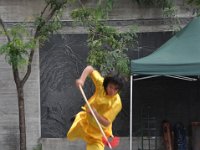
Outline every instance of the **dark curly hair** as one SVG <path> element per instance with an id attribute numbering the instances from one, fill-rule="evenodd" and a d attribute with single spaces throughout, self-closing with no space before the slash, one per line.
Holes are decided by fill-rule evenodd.
<path id="1" fill-rule="evenodd" d="M 103 83 L 103 84 L 105 91 L 109 83 L 113 84 L 117 86 L 118 86 L 118 90 L 120 91 L 123 87 L 124 82 L 123 77 L 118 74 L 114 73 L 111 73 L 111 74 L 105 77 Z"/>

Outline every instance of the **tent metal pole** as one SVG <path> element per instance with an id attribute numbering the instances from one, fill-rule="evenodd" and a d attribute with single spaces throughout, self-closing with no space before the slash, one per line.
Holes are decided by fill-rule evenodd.
<path id="1" fill-rule="evenodd" d="M 196 81 L 197 79 L 183 76 L 177 76 L 179 75 L 174 76 L 170 75 L 165 75 L 165 76 L 178 79 L 190 81 Z"/>
<path id="2" fill-rule="evenodd" d="M 197 81 L 197 79 L 184 76 L 172 75 L 153 75 L 151 76 L 143 77 L 135 79 L 132 80 L 137 81 L 147 79 L 156 77 L 160 76 L 164 76 L 173 78 L 182 80 L 191 81 Z"/>
<path id="3" fill-rule="evenodd" d="M 130 150 L 132 150 L 132 94 L 133 96 L 132 92 L 133 94 L 132 88 L 133 90 L 133 77 L 131 74 L 130 79 Z"/>
<path id="4" fill-rule="evenodd" d="M 135 81 L 147 79 L 157 77 L 161 75 L 153 75 L 151 76 L 143 77 L 135 79 L 133 80 Z"/>

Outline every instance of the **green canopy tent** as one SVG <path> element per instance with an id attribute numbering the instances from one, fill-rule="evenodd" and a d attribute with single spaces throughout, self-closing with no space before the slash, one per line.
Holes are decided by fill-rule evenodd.
<path id="1" fill-rule="evenodd" d="M 192 75 L 200 75 L 200 17 L 197 17 L 192 20 L 188 25 L 169 40 L 154 52 L 151 54 L 147 56 L 140 59 L 134 60 L 131 61 L 131 70 L 132 74 L 156 75 L 184 75 L 188 76 Z"/>
<path id="2" fill-rule="evenodd" d="M 197 80 L 186 76 L 199 76 L 200 74 L 200 17 L 196 17 L 187 25 L 180 31 L 170 39 L 154 52 L 151 54 L 145 57 L 131 61 L 131 66 L 130 89 L 130 150 L 132 150 L 132 90 L 133 76 L 136 75 L 149 75 L 139 79 L 144 79 L 152 77 L 163 76 L 165 76 L 177 78 L 187 80 L 193 81 Z"/>

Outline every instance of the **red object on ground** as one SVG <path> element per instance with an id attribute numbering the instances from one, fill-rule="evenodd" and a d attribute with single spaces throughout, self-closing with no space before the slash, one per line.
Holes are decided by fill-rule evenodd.
<path id="1" fill-rule="evenodd" d="M 111 138 L 110 142 L 109 139 L 105 139 L 103 136 L 102 140 L 104 144 L 105 145 L 110 147 L 111 145 L 112 149 L 113 148 L 117 147 L 119 145 L 120 139 L 119 137 L 111 137 Z M 110 144 L 110 146 L 108 145 Z"/>

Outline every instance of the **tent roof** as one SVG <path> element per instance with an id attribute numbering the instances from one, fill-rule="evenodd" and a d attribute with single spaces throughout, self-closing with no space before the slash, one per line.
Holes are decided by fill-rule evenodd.
<path id="1" fill-rule="evenodd" d="M 154 52 L 151 54 L 145 57 L 136 60 L 132 60 L 131 63 L 131 70 L 132 74 L 161 75 L 186 75 L 190 76 L 195 75 L 200 75 L 200 17 L 196 17 L 185 27 Z"/>

